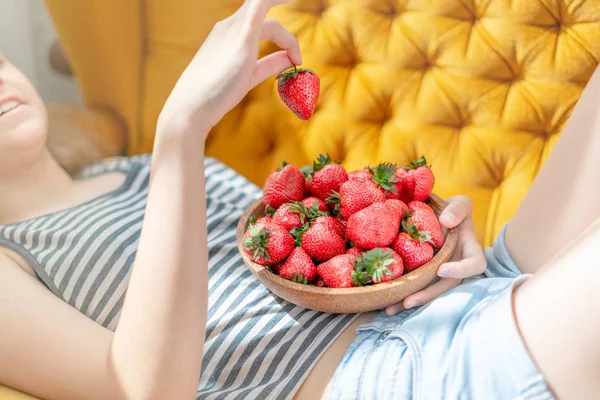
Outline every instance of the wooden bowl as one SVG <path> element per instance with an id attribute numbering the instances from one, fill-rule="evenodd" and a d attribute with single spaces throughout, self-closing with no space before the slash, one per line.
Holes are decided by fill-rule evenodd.
<path id="1" fill-rule="evenodd" d="M 247 228 L 250 216 L 260 217 L 264 215 L 263 199 L 258 199 L 248 207 L 238 223 L 236 238 L 238 248 L 246 264 L 252 273 L 273 293 L 289 302 L 305 308 L 330 313 L 358 313 L 382 309 L 398 302 L 424 288 L 436 279 L 436 271 L 440 265 L 449 260 L 456 246 L 458 238 L 458 228 L 448 230 L 444 229 L 445 242 L 434 258 L 424 265 L 415 270 L 392 281 L 380 284 L 349 288 L 330 288 L 299 284 L 283 278 L 269 271 L 263 266 L 253 262 L 243 250 L 242 239 Z M 433 209 L 438 216 L 447 204 L 433 193 L 427 202 Z"/>

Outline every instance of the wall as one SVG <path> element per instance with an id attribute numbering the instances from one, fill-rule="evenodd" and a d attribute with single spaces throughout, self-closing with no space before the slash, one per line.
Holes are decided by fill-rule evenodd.
<path id="1" fill-rule="evenodd" d="M 63 76 L 54 71 L 49 64 L 48 52 L 57 35 L 42 0 L 0 0 L 0 51 L 6 56 L 28 76 L 42 97 L 46 102 L 82 104 L 82 97 L 75 79 Z"/>

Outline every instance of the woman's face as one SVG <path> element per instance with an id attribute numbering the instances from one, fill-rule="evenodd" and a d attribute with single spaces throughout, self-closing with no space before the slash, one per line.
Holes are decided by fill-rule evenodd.
<path id="1" fill-rule="evenodd" d="M 0 53 L 0 177 L 4 174 L 13 170 L 25 168 L 38 158 L 45 147 L 48 123 L 47 112 L 44 104 L 27 78 Z"/>

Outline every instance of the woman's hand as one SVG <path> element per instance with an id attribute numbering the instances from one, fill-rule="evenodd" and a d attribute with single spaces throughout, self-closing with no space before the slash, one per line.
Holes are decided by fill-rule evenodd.
<path id="1" fill-rule="evenodd" d="M 291 67 L 303 63 L 297 39 L 274 19 L 265 19 L 266 14 L 273 6 L 286 3 L 291 0 L 246 0 L 237 12 L 226 19 L 217 23 L 178 81 L 161 112 L 158 123 L 158 132 L 183 127 L 187 131 L 201 132 L 205 134 L 228 112 L 240 102 L 252 88 L 267 79 Z M 259 60 L 259 44 L 260 40 L 271 40 L 284 50 L 269 55 Z"/>
<path id="2" fill-rule="evenodd" d="M 386 308 L 387 315 L 394 315 L 403 310 L 422 305 L 430 301 L 460 284 L 464 278 L 480 274 L 484 272 L 487 266 L 483 251 L 476 237 L 472 217 L 473 206 L 470 200 L 465 196 L 456 196 L 447 201 L 448 205 L 440 215 L 440 223 L 447 228 L 460 227 L 457 246 L 449 262 L 441 265 L 437 273 L 441 280 L 423 290 L 407 297 L 401 302 Z"/>

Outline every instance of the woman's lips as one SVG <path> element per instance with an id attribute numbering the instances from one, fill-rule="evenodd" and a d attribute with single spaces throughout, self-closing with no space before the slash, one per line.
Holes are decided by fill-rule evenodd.
<path id="1" fill-rule="evenodd" d="M 0 104 L 0 118 L 21 106 L 23 104 L 22 103 L 16 100 L 9 100 Z"/>

